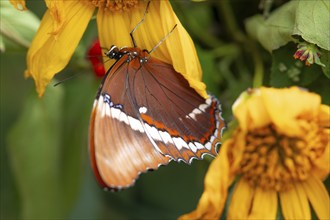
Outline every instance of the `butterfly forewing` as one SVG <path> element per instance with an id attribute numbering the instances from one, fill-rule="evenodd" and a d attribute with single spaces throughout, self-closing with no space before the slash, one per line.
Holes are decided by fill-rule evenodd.
<path id="1" fill-rule="evenodd" d="M 95 102 L 91 118 L 90 135 L 90 147 L 91 159 L 94 171 L 100 184 L 107 188 L 118 189 L 127 187 L 133 184 L 135 180 L 140 173 L 150 169 L 156 169 L 161 165 L 167 164 L 170 159 L 159 153 L 153 146 L 143 131 L 141 123 L 135 118 L 139 117 L 134 113 L 133 106 L 130 104 L 128 96 L 128 88 L 126 85 L 126 81 L 129 65 L 126 63 L 117 62 L 113 68 L 114 72 L 109 74 L 103 85 Z M 126 109 L 130 114 L 125 113 Z"/>

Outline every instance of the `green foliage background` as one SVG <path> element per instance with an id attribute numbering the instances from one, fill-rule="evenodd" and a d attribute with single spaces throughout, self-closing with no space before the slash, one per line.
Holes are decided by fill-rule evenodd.
<path id="1" fill-rule="evenodd" d="M 203 190 L 203 178 L 211 159 L 195 162 L 190 166 L 173 162 L 168 166 L 147 174 L 142 174 L 134 187 L 118 193 L 104 192 L 96 183 L 89 164 L 87 141 L 89 116 L 100 79 L 96 78 L 85 58 L 85 52 L 97 33 L 95 20 L 91 22 L 75 54 L 67 68 L 60 73 L 48 87 L 45 96 L 38 100 L 32 79 L 25 80 L 22 75 L 26 67 L 25 59 L 28 43 L 32 38 L 31 32 L 33 28 L 10 19 L 11 14 L 10 7 L 1 1 L 1 35 L 0 39 L 1 59 L 1 137 L 0 141 L 1 163 L 1 206 L 0 214 L 2 219 L 144 219 L 152 218 L 171 219 L 194 209 Z M 322 96 L 323 103 L 330 104 L 329 69 L 330 31 L 330 6 L 328 1 L 300 0 L 292 1 L 278 0 L 270 1 L 248 0 L 226 0 L 195 2 L 184 0 L 173 0 L 172 5 L 181 21 L 194 40 L 204 73 L 203 78 L 210 92 L 216 95 L 222 103 L 225 118 L 228 122 L 232 119 L 231 106 L 240 93 L 250 87 L 262 85 L 280 87 L 297 85 L 318 93 Z M 325 67 L 314 64 L 307 68 L 303 62 L 294 59 L 293 55 L 297 49 L 296 43 L 303 40 L 317 45 L 322 53 L 321 60 Z M 41 0 L 39 5 L 27 2 L 28 8 L 41 19 L 46 8 Z M 52 86 L 59 80 L 63 80 L 75 74 L 79 75 L 56 87 Z M 9 28 L 19 33 L 8 35 L 3 32 Z M 264 3 L 264 10 L 259 9 L 260 3 Z"/>

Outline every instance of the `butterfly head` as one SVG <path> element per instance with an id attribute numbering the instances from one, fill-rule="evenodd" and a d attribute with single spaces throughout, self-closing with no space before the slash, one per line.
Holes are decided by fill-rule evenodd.
<path id="1" fill-rule="evenodd" d="M 117 46 L 113 45 L 112 45 L 107 53 L 106 51 L 105 54 L 105 55 L 111 59 L 113 59 L 117 60 L 121 58 L 122 56 L 122 54 Z"/>

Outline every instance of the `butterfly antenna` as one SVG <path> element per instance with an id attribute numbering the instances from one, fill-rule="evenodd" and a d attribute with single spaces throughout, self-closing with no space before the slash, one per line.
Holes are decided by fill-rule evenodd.
<path id="1" fill-rule="evenodd" d="M 61 80 L 53 85 L 55 87 L 73 78 L 77 76 L 79 73 L 77 73 L 73 75 L 63 79 L 64 80 Z"/>
<path id="2" fill-rule="evenodd" d="M 110 61 L 113 59 L 111 59 L 110 58 L 106 60 L 102 63 L 105 64 Z M 106 55 L 105 57 L 107 57 Z"/>
<path id="3" fill-rule="evenodd" d="M 136 44 L 133 34 L 135 31 L 140 25 L 140 24 L 144 22 L 146 14 L 148 13 L 148 9 L 150 4 L 150 1 L 148 1 L 145 12 L 144 13 L 143 18 L 141 20 L 134 28 L 130 33 L 131 38 L 133 43 L 133 46 L 136 47 Z"/>
<path id="4" fill-rule="evenodd" d="M 171 31 L 162 39 L 158 42 L 158 44 L 151 49 L 148 53 L 150 54 L 160 46 L 166 39 L 174 30 L 177 26 L 177 24 L 175 24 Z"/>

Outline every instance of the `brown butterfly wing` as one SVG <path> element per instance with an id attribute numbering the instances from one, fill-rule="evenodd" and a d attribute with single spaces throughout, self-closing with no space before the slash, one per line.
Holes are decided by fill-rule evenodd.
<path id="1" fill-rule="evenodd" d="M 155 149 L 148 137 L 142 130 L 138 120 L 134 119 L 135 115 L 129 100 L 126 80 L 129 64 L 123 59 L 114 65 L 109 74 L 105 79 L 96 100 L 95 100 L 90 122 L 90 149 L 91 161 L 94 172 L 100 185 L 106 188 L 115 189 L 119 189 L 131 186 L 140 173 L 152 169 L 156 169 L 161 165 L 167 164 L 170 158 L 164 156 Z M 124 106 L 121 108 L 110 107 L 109 102 L 103 94 L 109 94 L 112 102 Z M 131 115 L 124 113 L 126 109 Z"/>
<path id="2" fill-rule="evenodd" d="M 138 71 L 129 73 L 130 79 L 130 88 L 134 98 L 135 109 L 141 110 L 139 114 L 146 126 L 146 131 L 156 144 L 159 151 L 177 161 L 183 161 L 187 163 L 191 163 L 192 159 L 201 159 L 204 154 L 216 155 L 216 145 L 220 144 L 221 134 L 225 126 L 223 119 L 221 117 L 221 109 L 217 100 L 211 96 L 206 100 L 199 95 L 195 90 L 190 87 L 186 79 L 180 74 L 175 71 L 172 66 L 162 62 L 154 58 L 150 58 Z"/>
<path id="3" fill-rule="evenodd" d="M 206 100 L 190 87 L 187 81 L 169 65 L 151 57 L 146 63 L 141 64 L 137 57 L 129 62 L 125 54 L 111 69 L 102 84 L 94 104 L 90 124 L 90 150 L 92 166 L 99 182 L 103 187 L 118 189 L 131 186 L 140 173 L 152 169 L 156 169 L 163 164 L 167 164 L 171 159 L 191 163 L 193 158 L 201 159 L 204 154 L 216 155 L 216 145 L 220 143 L 220 138 L 224 126 L 218 101 L 212 97 Z"/>

